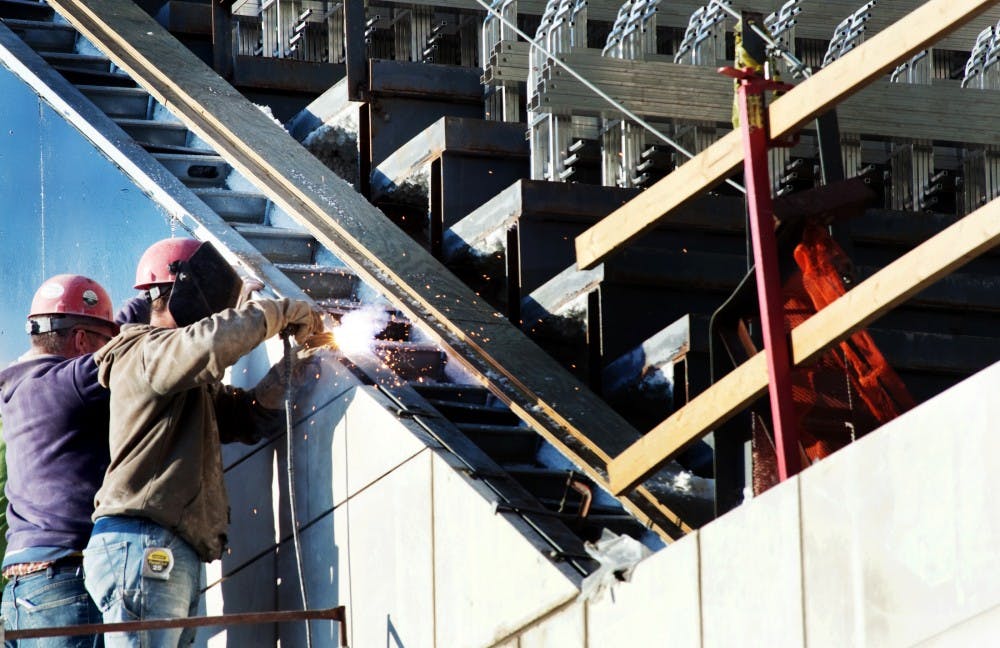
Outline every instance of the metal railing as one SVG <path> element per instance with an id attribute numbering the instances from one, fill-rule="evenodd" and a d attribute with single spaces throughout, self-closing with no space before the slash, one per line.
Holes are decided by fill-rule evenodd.
<path id="1" fill-rule="evenodd" d="M 172 619 L 155 619 L 113 623 L 87 624 L 19 630 L 4 630 L 0 627 L 0 641 L 15 641 L 19 640 L 88 635 L 123 632 L 134 632 L 180 628 L 210 627 L 320 620 L 336 621 L 339 625 L 339 648 L 348 648 L 346 612 L 345 606 L 317 610 L 240 613 Z"/>

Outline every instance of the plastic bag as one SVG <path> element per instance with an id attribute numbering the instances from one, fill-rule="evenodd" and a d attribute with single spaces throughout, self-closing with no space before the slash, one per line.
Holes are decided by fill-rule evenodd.
<path id="1" fill-rule="evenodd" d="M 600 538 L 595 543 L 585 542 L 585 549 L 589 555 L 599 562 L 600 566 L 583 580 L 578 600 L 598 601 L 603 596 L 603 592 L 618 582 L 627 582 L 635 565 L 653 552 L 630 536 L 616 534 L 605 528 Z"/>

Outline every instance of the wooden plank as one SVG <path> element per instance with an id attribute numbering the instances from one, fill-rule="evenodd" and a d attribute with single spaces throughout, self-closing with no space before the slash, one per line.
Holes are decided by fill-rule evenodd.
<path id="1" fill-rule="evenodd" d="M 78 29 L 246 177 L 371 285 L 383 294 L 477 376 L 520 417 L 598 483 L 607 487 L 606 463 L 640 434 L 496 312 L 388 219 L 185 48 L 136 5 L 115 0 L 54 0 L 51 4 Z M 628 509 L 668 540 L 691 528 L 643 487 L 622 500 Z"/>
<path id="2" fill-rule="evenodd" d="M 1000 197 L 954 224 L 889 265 L 795 328 L 791 333 L 792 359 L 795 366 L 802 366 L 818 358 L 824 350 L 854 333 L 919 292 L 1000 243 Z M 608 465 L 612 491 L 619 495 L 640 483 L 682 449 L 722 423 L 766 391 L 768 378 L 764 353 L 758 353 L 657 426 Z"/>
<path id="3" fill-rule="evenodd" d="M 772 103 L 769 109 L 771 135 L 776 138 L 789 134 L 877 79 L 896 65 L 987 10 L 997 0 L 970 0 L 960 3 L 953 0 L 931 0 Z M 580 268 L 591 268 L 609 255 L 647 231 L 666 214 L 721 181 L 739 166 L 743 158 L 742 144 L 737 133 L 733 132 L 724 137 L 648 189 L 639 197 L 615 212 L 576 239 L 577 263 Z"/>

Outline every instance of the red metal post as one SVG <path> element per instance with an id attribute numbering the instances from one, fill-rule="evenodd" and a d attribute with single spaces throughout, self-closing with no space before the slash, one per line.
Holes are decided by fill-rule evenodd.
<path id="1" fill-rule="evenodd" d="M 799 435 L 793 411 L 790 350 L 784 323 L 784 304 L 778 264 L 768 163 L 768 151 L 771 145 L 764 99 L 764 91 L 788 86 L 763 79 L 749 70 L 740 71 L 730 68 L 722 73 L 739 79 L 738 96 L 740 126 L 745 151 L 744 171 L 763 339 L 769 375 L 769 392 L 779 480 L 783 481 L 800 471 Z"/>

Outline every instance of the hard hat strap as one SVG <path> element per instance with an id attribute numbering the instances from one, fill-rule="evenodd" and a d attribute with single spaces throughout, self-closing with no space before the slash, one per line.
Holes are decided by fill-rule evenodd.
<path id="1" fill-rule="evenodd" d="M 172 285 L 159 286 L 155 285 L 148 288 L 145 292 L 145 297 L 150 303 L 161 297 L 169 294 Z"/>

